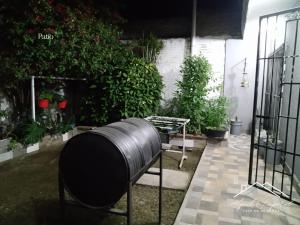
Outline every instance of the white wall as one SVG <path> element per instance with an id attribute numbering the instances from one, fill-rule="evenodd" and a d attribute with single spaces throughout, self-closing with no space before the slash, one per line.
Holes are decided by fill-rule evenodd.
<path id="1" fill-rule="evenodd" d="M 230 39 L 226 41 L 226 53 L 224 93 L 231 101 L 231 117 L 237 116 L 244 122 L 243 129 L 245 132 L 249 131 L 252 119 L 252 115 L 254 91 L 255 74 L 256 64 L 257 44 L 259 21 L 259 16 L 276 12 L 300 6 L 300 0 L 249 0 L 248 11 L 243 40 L 236 40 Z M 247 69 L 250 85 L 248 88 L 241 88 L 242 70 L 243 66 L 239 63 L 245 58 L 247 58 Z"/>
<path id="2" fill-rule="evenodd" d="M 209 84 L 210 87 L 216 87 L 220 85 L 222 86 L 223 84 L 224 74 L 225 52 L 225 41 L 221 39 L 216 39 L 200 38 L 196 37 L 193 43 L 193 50 L 192 55 L 199 55 L 200 53 L 207 58 L 209 62 L 212 66 L 212 78 L 210 83 Z M 219 92 L 215 93 L 210 93 L 211 97 L 219 94 Z"/>
<path id="3" fill-rule="evenodd" d="M 163 40 L 164 46 L 157 60 L 157 66 L 158 70 L 162 76 L 165 86 L 163 92 L 163 99 L 166 100 L 172 99 L 177 88 L 176 83 L 177 81 L 182 79 L 180 71 L 180 67 L 184 61 L 184 58 L 190 54 L 190 40 L 186 39 L 179 38 L 177 39 L 169 39 Z M 215 86 L 218 84 L 223 84 L 224 72 L 225 50 L 225 40 L 220 39 L 195 38 L 193 45 L 193 55 L 200 55 L 200 53 L 206 57 L 212 66 L 214 82 L 211 82 L 211 86 Z"/>
<path id="4" fill-rule="evenodd" d="M 187 41 L 182 38 L 178 38 L 174 39 L 169 39 L 163 40 L 164 46 L 159 55 L 157 61 L 157 66 L 158 70 L 163 77 L 163 81 L 165 85 L 163 92 L 163 99 L 166 100 L 172 99 L 174 93 L 176 89 L 176 81 L 181 79 L 180 71 L 180 67 L 182 64 L 186 55 L 187 47 Z"/>

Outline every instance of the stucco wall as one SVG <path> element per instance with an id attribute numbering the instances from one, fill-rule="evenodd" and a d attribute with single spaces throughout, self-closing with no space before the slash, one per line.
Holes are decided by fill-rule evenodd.
<path id="1" fill-rule="evenodd" d="M 197 55 L 201 54 L 207 58 L 209 62 L 212 66 L 212 78 L 209 84 L 210 87 L 216 87 L 220 85 L 223 86 L 224 75 L 225 53 L 225 40 L 221 39 L 203 38 L 196 37 L 193 43 L 193 50 L 192 55 Z M 215 93 L 210 93 L 210 97 L 214 96 L 219 94 L 219 92 L 213 92 Z"/>
<path id="2" fill-rule="evenodd" d="M 176 39 L 169 39 L 163 40 L 164 47 L 161 51 L 156 63 L 158 70 L 162 76 L 165 86 L 163 90 L 163 100 L 169 100 L 173 98 L 173 95 L 176 89 L 176 81 L 181 79 L 180 71 L 180 67 L 182 64 L 187 53 L 188 43 L 187 39 L 181 38 Z"/>
<path id="3" fill-rule="evenodd" d="M 249 3 L 247 16 L 243 40 L 228 39 L 226 42 L 226 57 L 225 70 L 224 93 L 231 101 L 231 107 L 230 111 L 232 116 L 237 116 L 244 122 L 243 129 L 244 132 L 249 132 L 252 119 L 252 114 L 254 91 L 256 60 L 257 40 L 258 34 L 259 16 L 284 10 L 298 6 L 300 6 L 299 0 L 250 0 Z M 247 70 L 250 86 L 246 88 L 241 88 L 242 70 L 242 64 L 238 64 L 245 58 L 247 58 Z"/>
<path id="4" fill-rule="evenodd" d="M 162 75 L 165 86 L 163 92 L 163 99 L 166 100 L 172 99 L 177 88 L 176 83 L 177 80 L 181 80 L 180 66 L 181 66 L 186 56 L 190 55 L 190 39 L 167 39 L 163 40 L 164 46 L 157 60 L 157 67 L 161 75 Z M 193 51 L 192 55 L 199 55 L 200 53 L 206 57 L 212 66 L 214 80 L 218 80 L 211 83 L 212 86 L 216 86 L 218 84 L 223 84 L 224 71 L 225 53 L 225 41 L 221 39 L 195 38 L 193 45 Z"/>

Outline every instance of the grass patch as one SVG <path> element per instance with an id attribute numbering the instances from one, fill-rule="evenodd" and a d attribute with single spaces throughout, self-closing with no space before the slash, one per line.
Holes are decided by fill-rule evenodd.
<path id="1" fill-rule="evenodd" d="M 15 159 L 0 165 L 0 225 L 57 225 L 61 224 L 59 217 L 58 192 L 57 176 L 58 170 L 58 157 L 63 145 L 60 143 L 52 143 L 51 145 L 42 147 L 42 151 L 36 154 Z M 134 185 L 133 190 L 133 224 L 146 225 L 152 225 L 157 224 L 158 218 L 158 188 L 140 185 Z M 98 211 L 89 210 L 73 207 L 67 207 L 66 218 L 65 225 L 111 225 L 126 224 L 126 218 L 124 217 L 103 214 Z M 185 195 L 185 191 L 163 189 L 163 207 L 162 224 L 167 225 L 172 225 Z M 187 153 L 189 158 L 184 163 L 182 170 L 193 174 L 202 153 L 201 149 Z M 178 162 L 181 154 L 165 153 L 163 160 L 164 168 L 173 169 L 178 169 Z M 115 206 L 119 208 L 126 208 L 126 196 L 123 196 L 121 200 Z"/>

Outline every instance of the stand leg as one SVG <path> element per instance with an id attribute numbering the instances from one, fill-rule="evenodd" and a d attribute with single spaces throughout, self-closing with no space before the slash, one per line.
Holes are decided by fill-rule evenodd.
<path id="1" fill-rule="evenodd" d="M 127 199 L 127 225 L 131 225 L 132 221 L 132 183 L 131 180 L 128 184 Z"/>
<path id="2" fill-rule="evenodd" d="M 159 184 L 159 224 L 161 224 L 162 210 L 162 190 L 163 174 L 162 164 L 163 158 L 163 154 L 161 151 L 160 156 L 160 169 Z"/>
<path id="3" fill-rule="evenodd" d="M 64 222 L 65 214 L 65 195 L 63 182 L 61 178 L 61 176 L 59 173 L 59 181 L 58 179 L 59 187 L 59 197 L 60 211 L 61 221 Z"/>
<path id="4" fill-rule="evenodd" d="M 187 159 L 187 157 L 185 153 L 185 137 L 186 129 L 186 125 L 184 125 L 183 128 L 183 141 L 182 139 L 183 143 L 182 152 L 182 157 L 181 159 L 178 167 L 179 167 L 180 170 L 183 164 L 183 161 Z"/>

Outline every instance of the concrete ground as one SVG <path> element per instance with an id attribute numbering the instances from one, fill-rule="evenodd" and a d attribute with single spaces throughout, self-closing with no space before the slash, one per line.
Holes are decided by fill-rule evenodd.
<path id="1" fill-rule="evenodd" d="M 300 206 L 290 203 L 262 190 L 253 187 L 237 196 L 247 185 L 248 181 L 248 173 L 250 142 L 250 137 L 245 135 L 240 136 L 230 136 L 228 141 L 224 141 L 220 143 L 209 143 L 207 146 L 199 163 L 191 183 L 175 222 L 175 225 L 233 225 L 237 224 L 248 225 L 255 225 L 259 224 L 270 225 L 296 225 L 300 224 Z"/>
<path id="2" fill-rule="evenodd" d="M 186 190 L 190 182 L 190 173 L 186 172 L 173 170 L 167 169 L 163 169 L 163 180 L 162 185 L 164 188 L 180 190 Z M 137 182 L 137 184 L 152 186 L 158 186 L 159 184 L 159 177 L 154 175 L 148 174 L 144 174 Z M 159 172 L 159 168 L 150 168 L 149 172 L 150 171 L 155 172 Z"/>

